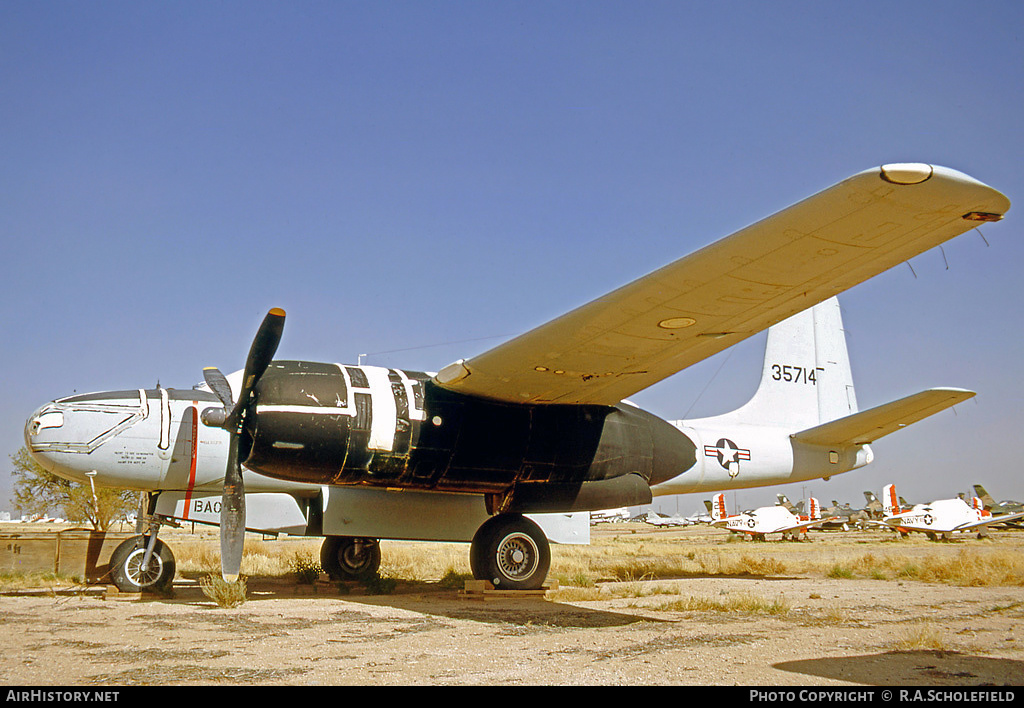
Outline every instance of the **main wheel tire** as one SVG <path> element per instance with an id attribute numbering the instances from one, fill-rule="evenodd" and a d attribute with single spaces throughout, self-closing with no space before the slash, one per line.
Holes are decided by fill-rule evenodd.
<path id="1" fill-rule="evenodd" d="M 380 566 L 381 556 L 379 543 L 377 539 L 351 537 L 327 536 L 321 547 L 321 567 L 333 580 L 366 580 L 376 576 Z"/>
<path id="2" fill-rule="evenodd" d="M 545 534 L 536 523 L 520 515 L 508 514 L 493 517 L 483 524 L 474 536 L 470 552 L 470 563 L 474 577 L 479 580 L 488 580 L 498 589 L 532 590 L 542 587 L 550 566 L 550 546 Z"/>
<path id="3" fill-rule="evenodd" d="M 161 591 L 169 585 L 175 576 L 176 568 L 174 557 L 169 547 L 157 538 L 146 569 L 141 569 L 150 538 L 143 536 L 135 536 L 121 543 L 112 553 L 110 563 L 112 581 L 121 592 Z"/>

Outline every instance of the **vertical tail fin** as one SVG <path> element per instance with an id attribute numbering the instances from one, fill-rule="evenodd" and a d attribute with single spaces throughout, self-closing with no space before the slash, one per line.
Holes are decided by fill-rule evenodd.
<path id="1" fill-rule="evenodd" d="M 726 518 L 727 516 L 725 501 L 725 497 L 723 493 L 718 493 L 712 498 L 711 509 L 711 516 L 713 521 L 718 521 Z"/>
<path id="2" fill-rule="evenodd" d="M 818 500 L 812 496 L 809 500 L 809 512 L 808 516 L 809 520 L 816 520 L 821 518 L 820 506 Z"/>
<path id="3" fill-rule="evenodd" d="M 884 513 L 888 516 L 900 513 L 901 510 L 894 483 L 886 486 L 883 489 L 882 501 Z"/>
<path id="4" fill-rule="evenodd" d="M 715 418 L 721 422 L 752 423 L 802 430 L 855 413 L 857 408 L 850 365 L 838 300 L 833 297 L 772 327 L 768 331 L 762 375 L 758 389 L 752 399 L 739 409 Z"/>
<path id="5" fill-rule="evenodd" d="M 993 515 L 988 511 L 986 511 L 984 502 L 980 497 L 974 496 L 971 500 L 971 505 L 974 510 L 978 512 L 981 517 L 989 516 Z"/>
<path id="6" fill-rule="evenodd" d="M 979 484 L 975 484 L 973 487 L 976 497 L 979 498 L 985 508 L 992 510 L 1000 506 L 995 501 L 983 486 Z"/>

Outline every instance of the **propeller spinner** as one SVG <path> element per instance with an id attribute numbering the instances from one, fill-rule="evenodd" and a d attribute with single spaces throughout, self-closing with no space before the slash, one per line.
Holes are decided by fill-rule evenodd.
<path id="1" fill-rule="evenodd" d="M 248 457 L 250 440 L 244 433 L 247 425 L 255 415 L 256 390 L 257 384 L 271 362 L 281 339 L 286 312 L 274 307 L 266 315 L 254 339 L 246 362 L 238 400 L 234 402 L 231 389 L 224 375 L 214 367 L 204 368 L 204 379 L 223 404 L 223 408 L 207 408 L 200 417 L 206 426 L 224 428 L 230 436 L 222 499 L 220 526 L 220 551 L 222 576 L 226 582 L 235 582 L 239 576 L 245 529 L 245 495 L 240 462 Z"/>

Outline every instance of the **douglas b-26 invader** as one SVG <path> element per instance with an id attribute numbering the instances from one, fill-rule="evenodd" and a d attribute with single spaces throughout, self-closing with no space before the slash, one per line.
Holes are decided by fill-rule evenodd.
<path id="1" fill-rule="evenodd" d="M 147 532 L 122 544 L 112 559 L 114 577 L 127 588 L 160 587 L 173 577 L 173 555 L 155 536 L 161 522 L 180 519 L 220 524 L 222 574 L 230 580 L 239 575 L 245 529 L 324 537 L 323 566 L 334 577 L 360 577 L 378 570 L 380 539 L 469 541 L 472 574 L 505 589 L 541 588 L 550 564 L 549 535 L 559 541 L 556 520 L 577 512 L 648 504 L 657 495 L 725 490 L 831 477 L 871 462 L 870 442 L 974 395 L 961 389 L 932 389 L 858 412 L 835 295 L 983 223 L 1001 219 L 1010 202 L 999 192 L 955 170 L 913 162 L 869 169 L 488 351 L 430 373 L 368 366 L 274 360 L 286 315 L 273 308 L 258 330 L 243 371 L 230 376 L 207 368 L 204 385 L 193 390 L 141 389 L 70 396 L 42 406 L 26 423 L 26 442 L 31 453 L 45 468 L 64 477 L 150 492 Z M 761 383 L 751 402 L 731 413 L 701 420 L 665 421 L 630 404 L 626 398 L 765 329 L 770 329 Z"/>

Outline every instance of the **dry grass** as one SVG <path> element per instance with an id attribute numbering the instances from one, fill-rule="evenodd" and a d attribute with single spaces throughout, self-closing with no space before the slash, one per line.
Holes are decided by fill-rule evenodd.
<path id="1" fill-rule="evenodd" d="M 895 648 L 901 651 L 949 651 L 954 650 L 948 640 L 948 633 L 941 628 L 928 621 L 922 621 L 913 624 L 905 630 L 902 636 L 896 641 Z"/>
<path id="2" fill-rule="evenodd" d="M 834 553 L 821 553 L 823 541 L 807 546 L 800 544 L 763 544 L 754 551 L 748 543 L 730 543 L 719 537 L 697 544 L 669 535 L 650 534 L 641 538 L 627 534 L 594 537 L 589 546 L 553 546 L 550 577 L 584 597 L 599 596 L 598 586 L 604 583 L 708 577 L 770 577 L 784 574 L 843 579 L 907 580 L 963 586 L 1024 586 L 1024 552 L 979 546 L 933 550 L 931 546 L 914 546 L 881 540 L 867 553 L 853 544 L 837 545 Z M 468 544 L 383 541 L 381 576 L 412 582 L 439 582 L 445 577 L 450 584 L 469 578 Z M 293 577 L 298 567 L 319 560 L 320 539 L 287 539 L 271 541 L 247 540 L 241 573 L 251 577 Z M 180 574 L 193 577 L 220 572 L 217 539 L 196 539 L 185 536 L 171 540 Z"/>
<path id="3" fill-rule="evenodd" d="M 267 541 L 246 539 L 241 569 L 242 574 L 251 577 L 283 577 L 294 574 L 298 566 L 315 559 L 318 564 L 320 539 L 296 541 Z M 186 576 L 197 576 L 220 573 L 219 543 L 215 540 L 182 538 L 171 542 L 176 561 L 178 572 Z"/>
<path id="4" fill-rule="evenodd" d="M 725 599 L 717 600 L 705 597 L 692 596 L 662 602 L 654 605 L 652 609 L 667 611 L 692 612 L 714 612 L 753 615 L 784 616 L 790 613 L 791 608 L 790 604 L 782 595 L 772 600 L 751 594 L 744 593 L 735 595 L 728 595 Z"/>
<path id="5" fill-rule="evenodd" d="M 811 543 L 761 543 L 737 542 L 711 529 L 688 529 L 683 532 L 652 531 L 635 525 L 623 525 L 623 529 L 595 532 L 589 546 L 553 546 L 549 577 L 582 596 L 596 597 L 602 584 L 709 577 L 770 577 L 782 575 L 829 578 L 927 582 L 963 586 L 1024 587 L 1024 553 L 1018 540 L 1021 534 L 999 534 L 1012 543 L 974 542 L 947 544 L 895 540 L 883 534 L 816 535 Z M 468 544 L 383 541 L 381 576 L 409 582 L 446 582 L 452 586 L 469 577 Z M 297 570 L 308 569 L 319 560 L 320 539 L 283 538 L 279 540 L 247 539 L 241 572 L 248 577 L 297 578 Z M 219 544 L 214 529 L 195 534 L 170 531 L 162 536 L 174 552 L 180 576 L 192 578 L 219 573 Z M 74 579 L 17 576 L 0 576 L 0 588 L 73 584 Z"/>
<path id="6" fill-rule="evenodd" d="M 974 587 L 985 586 L 1024 586 L 1024 554 L 1003 550 L 972 547 L 960 550 L 954 554 L 932 554 L 921 556 L 910 556 L 896 552 L 883 554 L 867 553 L 844 562 L 834 563 L 826 574 L 828 578 L 866 578 L 882 580 L 916 580 L 925 582 Z"/>
<path id="7" fill-rule="evenodd" d="M 11 572 L 2 572 L 0 576 L 0 590 L 9 591 L 45 588 L 62 588 L 81 583 L 82 579 L 78 577 L 50 572 L 31 572 L 27 573 Z"/>

